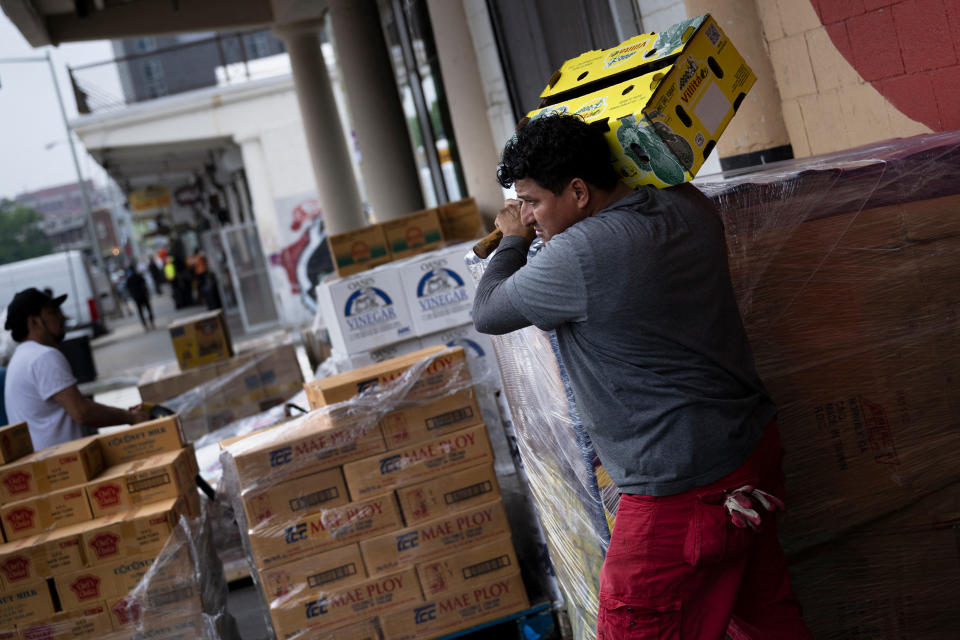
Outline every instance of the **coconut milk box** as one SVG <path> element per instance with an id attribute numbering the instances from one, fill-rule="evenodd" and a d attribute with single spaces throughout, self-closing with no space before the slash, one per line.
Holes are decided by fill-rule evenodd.
<path id="1" fill-rule="evenodd" d="M 475 291 L 475 284 L 464 262 L 464 256 L 471 246 L 467 243 L 428 253 L 397 263 L 403 291 L 406 298 L 414 331 L 417 336 L 425 336 L 449 328 L 472 322 L 472 309 Z"/>
<path id="2" fill-rule="evenodd" d="M 396 263 L 391 263 L 375 269 L 344 278 L 325 281 L 316 288 L 318 311 L 322 316 L 329 332 L 332 347 L 344 355 L 373 350 L 414 337 L 410 316 Z"/>

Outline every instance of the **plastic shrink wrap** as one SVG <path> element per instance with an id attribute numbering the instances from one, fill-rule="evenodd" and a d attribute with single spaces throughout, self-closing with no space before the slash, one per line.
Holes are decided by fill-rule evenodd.
<path id="1" fill-rule="evenodd" d="M 731 274 L 760 374 L 779 408 L 778 422 L 786 451 L 787 511 L 781 530 L 797 592 L 816 638 L 953 637 L 960 626 L 960 609 L 947 601 L 960 585 L 956 533 L 960 520 L 956 504 L 960 469 L 955 462 L 960 449 L 958 308 L 960 289 L 960 133 L 944 133 L 891 141 L 825 156 L 796 160 L 699 180 L 697 185 L 714 200 L 725 224 Z M 493 339 L 519 447 L 578 639 L 594 637 L 599 570 L 610 533 L 601 516 L 615 512 L 615 487 L 609 486 L 579 425 L 575 403 L 548 334 L 529 328 Z M 485 263 L 467 257 L 477 278 Z"/>
<path id="2" fill-rule="evenodd" d="M 53 599 L 56 588 L 51 581 L 40 580 L 5 594 L 0 610 L 4 622 L 0 628 L 0 638 L 14 640 L 59 640 L 63 639 L 116 640 L 171 640 L 187 638 L 202 640 L 241 640 L 235 622 L 226 607 L 227 590 L 221 563 L 212 547 L 206 515 L 192 519 L 182 516 L 158 555 L 137 558 L 113 567 L 113 575 L 107 579 L 102 570 L 92 569 L 86 579 L 82 576 L 72 583 L 73 592 Z M 103 598 L 86 600 L 88 591 L 96 590 Z M 9 622 L 12 617 L 18 620 L 15 625 Z"/>
<path id="3" fill-rule="evenodd" d="M 221 492 L 231 498 L 254 579 L 268 604 L 269 623 L 279 638 L 431 638 L 527 609 L 530 597 L 538 601 L 551 594 L 539 578 L 543 571 L 526 557 L 524 524 L 513 514 L 498 452 L 490 440 L 498 437 L 477 402 L 486 382 L 472 377 L 463 348 L 440 347 L 307 383 L 311 412 L 258 432 L 223 441 Z"/>

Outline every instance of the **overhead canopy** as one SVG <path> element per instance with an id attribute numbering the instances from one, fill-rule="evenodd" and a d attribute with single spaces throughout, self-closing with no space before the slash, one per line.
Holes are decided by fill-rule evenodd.
<path id="1" fill-rule="evenodd" d="M 319 0 L 0 0 L 0 6 L 33 47 L 65 42 L 114 39 L 169 33 L 219 31 L 268 26 L 277 26 L 320 17 L 327 3 Z"/>

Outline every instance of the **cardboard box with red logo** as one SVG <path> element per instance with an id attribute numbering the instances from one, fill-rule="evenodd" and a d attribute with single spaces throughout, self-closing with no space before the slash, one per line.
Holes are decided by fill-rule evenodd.
<path id="1" fill-rule="evenodd" d="M 183 435 L 179 416 L 175 415 L 153 420 L 98 436 L 97 439 L 102 450 L 105 466 L 109 467 L 166 452 L 178 450 L 186 445 Z"/>
<path id="2" fill-rule="evenodd" d="M 412 565 L 423 560 L 470 548 L 493 538 L 509 535 L 510 531 L 505 512 L 500 500 L 479 505 L 471 509 L 378 536 L 361 540 L 360 545 L 368 572 L 372 575 L 378 575 Z"/>
<path id="3" fill-rule="evenodd" d="M 444 240 L 440 221 L 437 209 L 425 209 L 405 216 L 380 223 L 382 228 L 393 259 L 396 260 L 419 254 L 440 247 Z"/>
<path id="4" fill-rule="evenodd" d="M 479 213 L 476 201 L 473 197 L 440 205 L 437 210 L 445 242 L 461 242 L 478 239 L 485 235 L 484 223 Z"/>
<path id="5" fill-rule="evenodd" d="M 19 626 L 35 621 L 49 619 L 55 612 L 53 599 L 46 581 L 41 580 L 30 583 L 24 583 L 5 590 L 0 594 L 0 629 L 9 629 L 15 625 Z"/>
<path id="6" fill-rule="evenodd" d="M 57 613 L 47 620 L 30 623 L 19 627 L 22 640 L 90 640 L 110 633 L 113 629 L 107 607 L 105 602 L 97 602 L 79 610 Z"/>
<path id="7" fill-rule="evenodd" d="M 226 319 L 221 310 L 204 313 L 176 320 L 168 326 L 175 354 L 181 369 L 185 370 L 189 368 L 229 358 L 234 355 L 233 347 Z"/>
<path id="8" fill-rule="evenodd" d="M 279 522 L 286 522 L 323 509 L 340 506 L 350 501 L 340 468 L 333 468 L 261 488 L 257 487 L 243 492 L 241 496 L 247 520 L 247 526 L 252 529 L 262 526 L 272 526 Z"/>
<path id="9" fill-rule="evenodd" d="M 35 535 L 54 527 L 60 527 L 87 521 L 92 518 L 91 511 L 82 487 L 78 486 L 33 497 L 23 500 L 6 504 L 0 507 L 0 518 L 7 541 L 14 541 Z"/>
<path id="10" fill-rule="evenodd" d="M 305 557 L 293 562 L 259 572 L 261 586 L 268 603 L 298 599 L 307 593 L 343 586 L 361 581 L 368 578 L 358 544 L 354 543 L 325 552 Z"/>
<path id="11" fill-rule="evenodd" d="M 397 612 L 388 612 L 381 615 L 380 620 L 385 640 L 411 640 L 436 637 L 502 617 L 529 608 L 529 602 L 519 572 L 512 575 L 462 589 Z"/>
<path id="12" fill-rule="evenodd" d="M 446 433 L 481 423 L 483 418 L 478 405 L 475 392 L 472 386 L 425 403 L 403 408 L 386 414 L 379 423 L 388 449 L 394 449 L 439 436 Z"/>
<path id="13" fill-rule="evenodd" d="M 448 348 L 444 346 L 435 346 L 396 358 L 332 376 L 317 379 L 304 385 L 311 409 L 343 402 L 363 392 L 369 393 L 378 391 L 388 384 L 401 378 L 405 371 L 429 359 L 427 366 L 421 364 L 419 374 L 405 398 L 399 399 L 406 402 L 428 402 L 447 392 L 469 386 L 470 382 L 469 371 L 465 363 L 465 355 L 462 348 Z"/>
<path id="14" fill-rule="evenodd" d="M 26 422 L 19 423 L 0 427 L 0 464 L 6 464 L 17 460 L 34 451 L 32 440 L 29 431 L 28 426 Z"/>
<path id="15" fill-rule="evenodd" d="M 231 453 L 242 488 L 259 487 L 294 477 L 309 474 L 336 467 L 344 462 L 359 459 L 384 451 L 385 447 L 379 426 L 355 421 L 335 427 L 327 417 L 315 412 L 292 421 L 242 437 L 229 439 L 220 443 L 221 448 Z"/>
<path id="16" fill-rule="evenodd" d="M 250 547 L 258 568 L 265 569 L 288 563 L 303 557 L 355 542 L 361 539 L 398 529 L 404 525 L 393 493 L 374 497 L 363 501 L 330 508 L 271 527 L 263 527 L 249 531 Z"/>
<path id="17" fill-rule="evenodd" d="M 327 237 L 331 255 L 334 261 L 334 266 L 338 276 L 343 277 L 369 269 L 392 260 L 383 229 L 380 225 L 373 225 L 339 234 L 329 234 Z"/>
<path id="18" fill-rule="evenodd" d="M 180 516 L 186 510 L 186 500 L 183 496 L 141 506 L 131 511 L 117 513 L 91 521 L 82 535 L 84 553 L 90 565 L 117 560 L 122 558 L 139 556 L 152 551 L 160 551 L 175 528 Z"/>
<path id="19" fill-rule="evenodd" d="M 343 468 L 351 498 L 358 499 L 407 485 L 417 483 L 467 467 L 493 463 L 493 454 L 485 425 L 481 424 L 400 449 L 393 450 L 380 455 L 345 464 Z"/>
<path id="20" fill-rule="evenodd" d="M 486 502 L 501 496 L 493 464 L 484 464 L 445 475 L 414 485 L 400 488 L 396 491 L 405 522 L 409 526 L 467 509 L 479 503 Z"/>
<path id="21" fill-rule="evenodd" d="M 487 582 L 510 575 L 519 571 L 519 566 L 511 538 L 507 536 L 492 539 L 485 543 L 459 550 L 455 553 L 433 558 L 417 563 L 416 568 L 425 597 L 429 599 L 453 592 L 470 589 L 473 585 Z"/>
<path id="22" fill-rule="evenodd" d="M 174 553 L 158 558 L 156 553 L 120 559 L 109 562 L 104 562 L 75 572 L 54 577 L 54 583 L 62 610 L 69 611 L 83 608 L 91 602 L 106 599 L 109 607 L 118 599 L 126 597 L 131 590 L 135 588 L 143 577 L 155 564 L 160 563 L 159 570 L 154 573 L 148 591 L 167 589 L 169 585 L 188 579 L 195 585 L 193 566 L 187 550 L 181 549 Z"/>
<path id="23" fill-rule="evenodd" d="M 8 587 L 79 570 L 86 566 L 86 560 L 83 552 L 82 533 L 86 522 L 47 532 L 0 546 L 0 582 Z"/>
<path id="24" fill-rule="evenodd" d="M 91 436 L 58 445 L 32 453 L 12 463 L 0 467 L 0 504 L 5 504 L 37 495 L 81 485 L 97 475 L 104 467 L 103 456 L 96 436 Z"/>
<path id="25" fill-rule="evenodd" d="M 151 583 L 148 588 L 126 596 L 108 598 L 107 606 L 113 628 L 118 631 L 130 631 L 133 637 L 140 637 L 136 632 L 149 632 L 143 635 L 150 638 L 158 637 L 174 639 L 199 638 L 209 637 L 202 631 L 196 635 L 188 635 L 185 630 L 194 628 L 184 625 L 184 621 L 199 619 L 204 612 L 203 592 L 197 581 L 188 576 L 178 580 L 166 581 L 156 584 Z M 172 633 L 173 628 L 180 628 L 180 634 Z M 171 623 L 171 618 L 182 621 Z"/>
<path id="26" fill-rule="evenodd" d="M 94 480 L 84 485 L 95 518 L 126 510 L 139 505 L 176 497 L 196 488 L 197 462 L 191 446 L 178 450 L 159 454 L 108 468 Z"/>
<path id="27" fill-rule="evenodd" d="M 411 569 L 366 580 L 356 584 L 320 589 L 299 599 L 271 608 L 270 613 L 278 639 L 292 638 L 304 630 L 322 630 L 344 625 L 361 616 L 372 616 L 400 608 L 409 607 L 423 601 L 416 573 Z"/>

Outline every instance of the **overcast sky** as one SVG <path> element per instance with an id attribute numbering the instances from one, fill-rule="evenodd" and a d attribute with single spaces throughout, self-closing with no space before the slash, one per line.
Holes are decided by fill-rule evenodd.
<path id="1" fill-rule="evenodd" d="M 60 114 L 55 91 L 47 62 L 0 63 L 0 197 L 12 198 L 19 193 L 76 181 L 77 177 L 66 141 L 66 131 Z M 68 117 L 72 119 L 77 117 L 76 105 L 65 67 L 113 59 L 112 48 L 107 40 L 86 43 L 66 44 L 50 49 Z M 5 15 L 0 10 L 0 58 L 43 57 L 45 49 L 33 49 Z M 75 136 L 83 177 L 103 184 L 106 174 L 84 150 Z M 120 90 L 113 65 L 95 73 L 99 85 L 112 92 Z"/>

